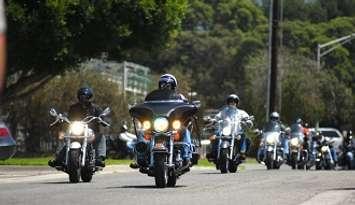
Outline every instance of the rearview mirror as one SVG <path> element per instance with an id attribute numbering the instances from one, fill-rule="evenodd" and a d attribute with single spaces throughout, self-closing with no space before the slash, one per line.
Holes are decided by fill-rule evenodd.
<path id="1" fill-rule="evenodd" d="M 107 116 L 111 111 L 109 107 L 108 107 L 99 115 L 102 116 Z"/>
<path id="2" fill-rule="evenodd" d="M 192 104 L 196 106 L 198 108 L 202 107 L 201 106 L 201 102 L 199 101 L 192 101 Z"/>
<path id="3" fill-rule="evenodd" d="M 50 115 L 54 117 L 58 117 L 56 116 L 58 115 L 55 109 L 53 108 L 51 108 L 49 112 Z"/>

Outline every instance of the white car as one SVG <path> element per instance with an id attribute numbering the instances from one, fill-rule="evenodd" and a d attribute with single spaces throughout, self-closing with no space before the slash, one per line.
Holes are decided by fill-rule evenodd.
<path id="1" fill-rule="evenodd" d="M 321 132 L 323 136 L 328 137 L 334 141 L 334 148 L 336 148 L 336 151 L 339 152 L 340 152 L 340 146 L 342 145 L 343 141 L 343 137 L 341 133 L 338 129 L 334 128 L 326 127 L 321 127 L 317 129 L 317 130 Z M 316 131 L 316 129 L 314 128 L 310 128 L 311 136 L 314 136 Z"/>
<path id="2" fill-rule="evenodd" d="M 12 137 L 10 132 L 9 130 L 4 123 L 0 121 L 0 160 L 4 160 L 9 158 L 13 156 L 15 154 L 16 150 L 16 143 Z"/>

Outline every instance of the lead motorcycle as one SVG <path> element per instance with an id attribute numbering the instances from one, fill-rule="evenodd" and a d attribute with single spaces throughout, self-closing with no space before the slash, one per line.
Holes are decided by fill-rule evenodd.
<path id="1" fill-rule="evenodd" d="M 130 115 L 132 116 L 135 127 L 136 136 L 145 136 L 143 141 L 138 141 L 135 147 L 137 153 L 144 153 L 145 159 L 141 160 L 137 158 L 140 172 L 155 178 L 155 183 L 158 188 L 171 187 L 175 187 L 177 179 L 182 175 L 190 170 L 190 164 L 183 165 L 181 147 L 187 145 L 182 142 L 182 132 L 186 129 L 193 130 L 195 125 L 197 125 L 195 115 L 198 110 L 197 105 L 179 101 L 161 100 L 163 101 L 156 101 L 146 102 L 135 106 L 130 109 Z M 196 161 L 196 155 L 193 155 L 193 161 Z"/>
<path id="2" fill-rule="evenodd" d="M 262 137 L 259 149 L 260 156 L 258 156 L 258 161 L 262 162 L 261 163 L 266 165 L 267 169 L 279 169 L 281 165 L 282 165 L 284 161 L 283 157 L 284 155 L 284 151 L 282 147 L 281 140 L 282 134 L 280 124 L 276 122 L 271 121 L 266 124 L 266 125 L 261 133 Z"/>
<path id="3" fill-rule="evenodd" d="M 253 116 L 241 119 L 237 119 L 232 115 L 230 116 L 225 116 L 225 118 L 217 121 L 218 123 L 218 133 L 220 133 L 216 136 L 217 144 L 218 144 L 217 149 L 217 156 L 214 162 L 218 171 L 218 169 L 222 172 L 220 173 L 225 173 L 229 172 L 234 173 L 237 171 L 239 165 L 243 162 L 240 157 L 240 153 L 238 147 L 238 141 L 240 144 L 241 136 L 244 132 L 241 126 L 241 121 L 255 120 Z"/>
<path id="4" fill-rule="evenodd" d="M 110 109 L 106 108 L 100 115 L 99 117 L 88 116 L 83 119 L 79 121 L 70 121 L 67 117 L 60 113 L 57 113 L 55 109 L 51 108 L 49 114 L 57 119 L 49 126 L 51 127 L 58 123 L 66 123 L 70 125 L 64 135 L 64 142 L 66 147 L 64 165 L 62 166 L 54 167 L 58 170 L 66 172 L 69 176 L 69 181 L 72 183 L 77 183 L 80 181 L 80 177 L 84 182 L 90 182 L 96 170 L 98 170 L 95 165 L 95 151 L 93 147 L 92 143 L 95 138 L 95 135 L 92 129 L 89 128 L 89 123 L 95 120 L 102 124 L 106 126 L 110 126 L 110 124 L 104 121 L 102 118 L 110 113 Z"/>

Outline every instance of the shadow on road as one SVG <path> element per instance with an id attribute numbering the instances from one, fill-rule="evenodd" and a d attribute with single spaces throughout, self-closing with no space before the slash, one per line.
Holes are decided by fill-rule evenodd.
<path id="1" fill-rule="evenodd" d="M 47 182 L 35 183 L 38 184 L 74 184 L 69 182 L 69 181 L 57 181 L 53 182 Z"/>
<path id="2" fill-rule="evenodd" d="M 127 189 L 160 189 L 162 188 L 158 188 L 154 185 L 123 185 L 125 186 L 113 187 L 108 187 L 105 189 L 122 189 L 120 188 Z M 164 189 L 175 188 L 182 188 L 187 186 L 182 185 L 178 185 L 174 187 L 167 187 Z"/>
<path id="3" fill-rule="evenodd" d="M 198 174 L 207 175 L 226 175 L 230 173 L 222 174 L 219 172 L 203 172 Z M 231 174 L 233 174 L 232 172 Z"/>
<path id="4" fill-rule="evenodd" d="M 355 190 L 355 187 L 345 187 L 343 188 L 338 188 L 328 189 L 331 191 L 350 191 Z"/>

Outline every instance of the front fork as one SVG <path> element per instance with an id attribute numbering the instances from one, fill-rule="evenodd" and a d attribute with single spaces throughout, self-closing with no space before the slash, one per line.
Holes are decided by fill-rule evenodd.
<path id="1" fill-rule="evenodd" d="M 86 156 L 86 152 L 87 148 L 88 140 L 87 138 L 84 138 L 81 148 L 82 156 L 81 166 L 83 167 L 85 166 Z M 68 166 L 69 158 L 69 154 L 71 147 L 71 140 L 70 138 L 66 138 L 66 151 L 65 160 L 65 164 L 66 168 Z"/>
<path id="2" fill-rule="evenodd" d="M 174 141 L 174 137 L 172 134 L 169 139 L 169 148 L 168 146 L 169 151 L 168 156 L 169 154 L 168 162 L 168 166 L 172 166 L 174 165 L 173 162 L 173 153 Z M 150 165 L 148 166 L 153 167 L 154 167 L 154 151 L 153 151 L 155 144 L 155 139 L 153 136 L 150 143 L 150 154 L 151 152 L 150 159 Z"/>

